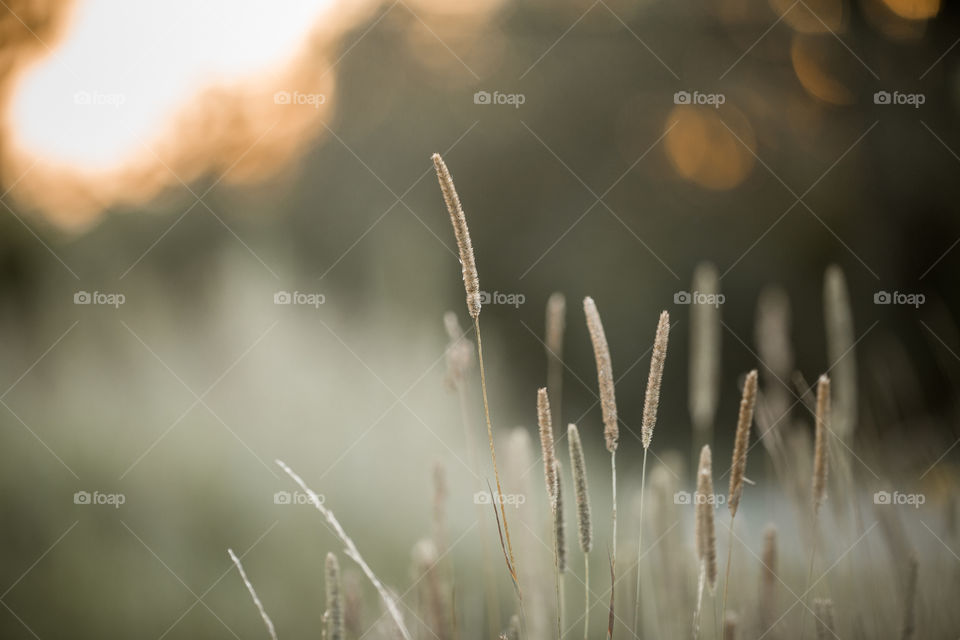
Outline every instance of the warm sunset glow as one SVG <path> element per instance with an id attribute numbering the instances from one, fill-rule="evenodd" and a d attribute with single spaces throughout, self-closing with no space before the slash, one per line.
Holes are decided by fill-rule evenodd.
<path id="1" fill-rule="evenodd" d="M 200 92 L 211 87 L 226 87 L 269 73 L 274 68 L 288 63 L 303 46 L 310 30 L 321 19 L 333 0 L 286 2 L 211 0 L 201 3 L 178 0 L 161 3 L 131 3 L 120 0 L 82 0 L 74 9 L 73 19 L 61 43 L 48 43 L 50 54 L 24 71 L 15 89 L 9 114 L 14 143 L 19 149 L 52 164 L 64 164 L 87 170 L 111 169 L 144 152 L 144 146 L 162 136 L 179 110 Z"/>

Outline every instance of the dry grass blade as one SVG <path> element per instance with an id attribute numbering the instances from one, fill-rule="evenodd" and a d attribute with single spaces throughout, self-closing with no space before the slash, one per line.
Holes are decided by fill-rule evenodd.
<path id="1" fill-rule="evenodd" d="M 308 497 L 311 503 L 323 516 L 344 545 L 346 555 L 358 565 L 373 585 L 382 599 L 390 615 L 393 619 L 404 640 L 412 640 L 396 601 L 393 595 L 379 580 L 362 557 L 352 540 L 347 534 L 331 510 L 325 506 L 314 491 L 308 487 L 301 477 L 282 461 L 278 460 L 276 462 L 281 468 L 303 491 Z"/>
<path id="2" fill-rule="evenodd" d="M 266 612 L 252 584 L 248 578 L 239 559 L 235 554 L 232 549 L 228 549 L 229 556 L 237 568 L 244 583 L 268 631 L 271 640 L 278 640 L 273 623 Z"/>
<path id="3" fill-rule="evenodd" d="M 753 370 L 748 373 L 745 381 L 740 405 L 731 470 L 728 500 L 728 506 L 732 516 L 736 514 L 742 494 L 750 435 L 757 395 L 757 370 Z"/>

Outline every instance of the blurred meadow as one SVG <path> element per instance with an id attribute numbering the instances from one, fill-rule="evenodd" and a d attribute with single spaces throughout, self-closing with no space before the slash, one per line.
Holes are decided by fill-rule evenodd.
<path id="1" fill-rule="evenodd" d="M 381 602 L 322 517 L 274 461 L 284 460 L 324 499 L 380 579 L 398 595 L 415 638 L 496 638 L 518 610 L 490 507 L 476 496 L 494 482 L 475 359 L 461 381 L 451 380 L 445 312 L 453 310 L 471 347 L 477 340 L 466 306 L 456 242 L 430 157 L 439 151 L 450 168 L 469 223 L 484 300 L 482 333 L 491 418 L 505 494 L 523 498 L 507 507 L 526 604 L 523 638 L 556 638 L 550 518 L 537 433 L 537 389 L 548 385 L 544 310 L 553 291 L 566 295 L 560 395 L 550 389 L 567 505 L 566 637 L 580 638 L 584 603 L 565 425 L 575 422 L 583 439 L 595 517 L 590 638 L 604 637 L 609 603 L 610 479 L 593 352 L 580 301 L 596 300 L 610 346 L 620 419 L 617 638 L 632 638 L 638 529 L 652 553 L 640 563 L 645 600 L 638 637 L 690 638 L 697 579 L 692 508 L 661 497 L 695 490 L 699 445 L 711 444 L 716 490 L 725 491 L 744 376 L 758 368 L 761 392 L 734 552 L 730 608 L 740 613 L 740 638 L 796 638 L 803 614 L 809 638 L 820 632 L 802 600 L 831 597 L 836 625 L 826 637 L 956 637 L 960 631 L 960 542 L 955 521 L 958 453 L 960 202 L 960 24 L 956 6 L 936 0 L 717 0 L 706 3 L 612 0 L 231 2 L 142 4 L 105 0 L 5 0 L 0 6 L 0 411 L 0 637 L 265 638 L 267 633 L 226 551 L 236 550 L 281 638 L 320 637 L 325 607 L 324 556 L 338 553 L 351 616 L 350 638 L 399 638 Z M 811 387 L 826 371 L 853 401 L 849 434 L 829 455 L 850 467 L 831 475 L 815 566 L 824 579 L 806 598 L 811 533 L 789 485 L 780 454 L 811 462 L 815 412 Z M 712 436 L 694 430 L 690 410 L 694 271 L 714 264 L 723 303 L 717 306 L 718 368 Z M 653 337 L 661 309 L 670 313 L 670 340 L 646 482 L 648 518 L 640 525 L 641 425 Z M 766 629 L 754 613 L 766 521 L 779 526 L 778 624 Z M 824 284 L 830 267 L 840 270 L 850 300 L 832 303 L 852 315 L 849 350 L 830 342 Z M 433 560 L 445 568 L 452 623 L 425 616 Z M 916 557 L 916 630 L 902 631 L 903 577 Z M 722 581 L 728 541 L 727 509 L 716 511 Z M 701 637 L 723 638 L 712 599 Z M 922 497 L 922 504 L 884 504 L 883 493 Z M 783 443 L 760 441 L 782 420 Z M 437 464 L 446 482 L 437 507 Z"/>

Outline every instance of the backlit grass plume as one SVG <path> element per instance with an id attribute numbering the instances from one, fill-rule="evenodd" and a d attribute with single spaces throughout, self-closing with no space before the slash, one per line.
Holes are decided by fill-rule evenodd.
<path id="1" fill-rule="evenodd" d="M 746 377 L 739 409 L 738 420 L 735 435 L 735 442 L 731 465 L 729 491 L 727 502 L 731 516 L 728 540 L 728 552 L 725 575 L 722 603 L 722 611 L 726 613 L 726 606 L 732 554 L 734 532 L 733 528 L 743 489 L 750 435 L 757 395 L 757 370 L 751 370 Z"/>
<path id="2" fill-rule="evenodd" d="M 584 556 L 584 564 L 585 568 L 584 577 L 585 604 L 584 619 L 584 639 L 588 639 L 590 602 L 589 577 L 589 554 L 592 548 L 592 527 L 588 486 L 586 467 L 582 445 L 578 429 L 575 424 L 568 424 L 568 446 L 574 481 L 579 544 Z"/>
<path id="3" fill-rule="evenodd" d="M 474 320 L 477 339 L 477 350 L 481 381 L 481 385 L 489 445 L 496 484 L 500 513 L 498 520 L 498 530 L 502 526 L 501 544 L 507 566 L 518 595 L 522 599 L 522 593 L 520 587 L 506 513 L 496 456 L 486 385 L 479 317 L 481 306 L 478 275 L 471 240 L 464 213 L 449 170 L 440 155 L 435 153 L 432 158 L 457 241 L 467 302 L 468 312 Z"/>
<path id="4" fill-rule="evenodd" d="M 703 592 L 704 585 L 708 586 L 712 594 L 715 587 L 717 576 L 713 486 L 712 477 L 712 459 L 709 445 L 704 445 L 701 450 L 697 474 L 696 492 L 694 501 L 695 515 L 695 540 L 699 571 L 697 597 L 697 603 L 694 616 L 694 638 L 699 637 Z"/>
<path id="5" fill-rule="evenodd" d="M 593 348 L 596 365 L 606 447 L 611 456 L 612 511 L 611 520 L 611 551 L 610 555 L 611 575 L 611 590 L 609 614 L 608 638 L 612 638 L 615 600 L 615 590 L 616 544 L 617 540 L 616 457 L 619 435 L 619 429 L 612 364 L 608 344 L 598 310 L 592 298 L 585 297 L 583 304 L 588 330 Z"/>
<path id="6" fill-rule="evenodd" d="M 642 542 L 647 454 L 657 419 L 661 385 L 668 345 L 669 329 L 669 313 L 663 310 L 659 318 L 653 345 L 646 389 L 641 432 L 641 440 L 644 452 L 641 475 L 640 510 L 638 537 L 637 572 L 635 605 L 634 610 L 634 634 L 636 635 L 639 625 L 641 572 L 640 561 L 642 557 Z"/>

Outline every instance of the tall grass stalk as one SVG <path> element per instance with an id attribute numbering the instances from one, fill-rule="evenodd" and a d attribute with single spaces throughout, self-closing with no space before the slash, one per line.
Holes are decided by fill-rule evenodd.
<path id="1" fill-rule="evenodd" d="M 732 555 L 734 532 L 734 523 L 742 494 L 750 435 L 757 395 L 757 370 L 751 370 L 746 377 L 742 394 L 735 437 L 735 444 L 732 458 L 728 499 L 728 505 L 730 513 L 730 522 L 728 540 L 728 551 L 725 574 L 721 612 L 725 617 Z"/>
<path id="2" fill-rule="evenodd" d="M 239 559 L 235 554 L 232 549 L 228 549 L 228 554 L 234 564 L 237 568 L 244 584 L 248 591 L 263 621 L 271 640 L 277 640 L 277 637 L 274 625 L 272 621 L 266 612 L 252 584 L 248 578 Z"/>
<path id="3" fill-rule="evenodd" d="M 611 456 L 611 481 L 612 495 L 610 567 L 611 571 L 611 593 L 607 637 L 612 639 L 614 614 L 615 594 L 616 542 L 617 538 L 616 455 L 619 436 L 619 430 L 612 365 L 608 344 L 598 310 L 592 298 L 586 297 L 583 302 L 587 325 L 593 348 L 597 371 L 606 447 Z"/>
<path id="4" fill-rule="evenodd" d="M 301 489 L 308 497 L 310 502 L 324 517 L 337 536 L 345 546 L 344 553 L 358 565 L 377 591 L 384 602 L 388 612 L 393 619 L 404 640 L 412 640 L 412 637 L 405 624 L 395 598 L 391 592 L 383 585 L 363 558 L 352 540 L 347 534 L 331 510 L 326 507 L 315 492 L 307 486 L 301 477 L 282 461 L 276 459 L 276 462 L 281 468 Z"/>
<path id="5" fill-rule="evenodd" d="M 663 310 L 659 318 L 654 340 L 646 390 L 641 433 L 641 439 L 644 450 L 641 477 L 640 504 L 640 512 L 638 536 L 637 573 L 634 614 L 634 635 L 636 636 L 639 628 L 641 573 L 642 543 L 647 455 L 657 419 L 661 385 L 668 344 L 669 330 L 669 313 Z"/>
<path id="6" fill-rule="evenodd" d="M 522 602 L 522 592 L 520 587 L 506 513 L 495 450 L 486 384 L 479 316 L 481 309 L 481 298 L 479 288 L 479 280 L 470 236 L 464 213 L 449 170 L 439 154 L 434 153 L 432 158 L 457 241 L 467 302 L 468 311 L 474 322 L 477 340 L 477 350 L 483 400 L 489 445 L 497 489 L 497 496 L 506 546 L 503 550 L 507 566 L 519 598 Z"/>
<path id="7" fill-rule="evenodd" d="M 813 514 L 811 550 L 805 592 L 809 587 L 812 577 L 819 534 L 819 515 L 822 504 L 826 496 L 826 492 L 828 469 L 828 445 L 827 441 L 829 428 L 831 382 L 827 375 L 823 373 L 818 380 L 816 402 L 814 460 L 811 486 Z M 805 630 L 806 608 L 801 613 L 800 639 L 803 639 Z"/>
<path id="8" fill-rule="evenodd" d="M 589 575 L 589 554 L 592 548 L 592 527 L 588 486 L 584 455 L 578 429 L 575 424 L 568 424 L 568 446 L 574 481 L 579 544 L 584 556 L 584 590 L 585 594 L 584 625 L 584 640 L 588 640 L 590 604 Z"/>

